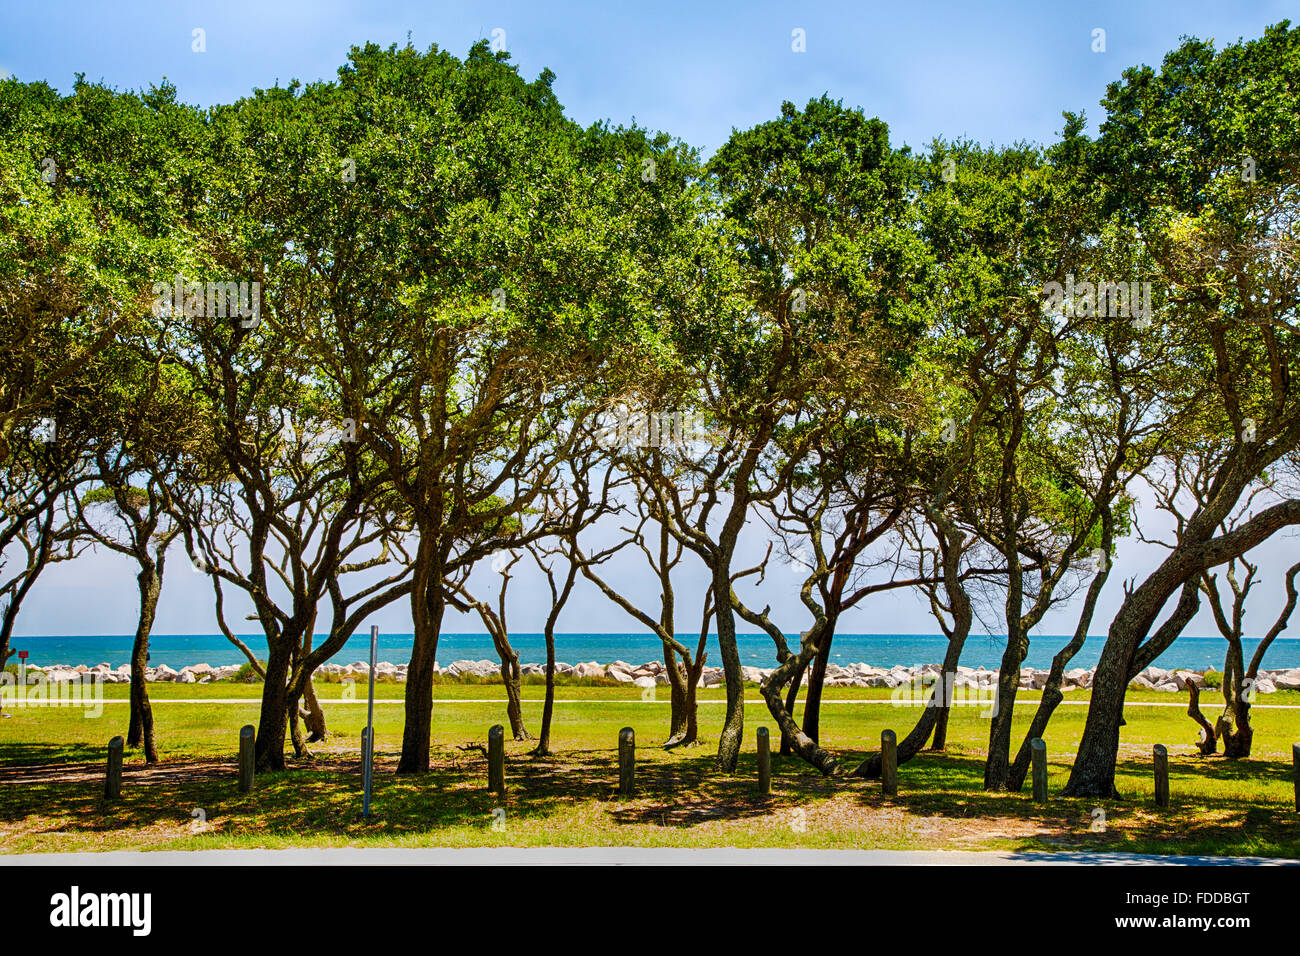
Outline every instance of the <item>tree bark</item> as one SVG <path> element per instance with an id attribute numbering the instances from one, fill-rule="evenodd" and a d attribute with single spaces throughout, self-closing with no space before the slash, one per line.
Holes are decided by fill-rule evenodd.
<path id="1" fill-rule="evenodd" d="M 255 745 L 255 765 L 258 772 L 285 770 L 284 746 L 287 729 L 290 699 L 288 681 L 292 658 L 292 648 L 297 638 L 283 633 L 270 643 Z"/>
<path id="2" fill-rule="evenodd" d="M 550 756 L 550 736 L 554 702 L 556 654 L 553 629 L 548 626 L 545 635 L 546 650 L 545 697 L 537 745 L 531 753 L 536 756 Z"/>
<path id="3" fill-rule="evenodd" d="M 809 671 L 804 714 L 802 724 L 804 734 L 814 742 L 819 742 L 820 707 L 826 672 L 829 662 L 831 645 L 834 635 L 834 617 L 828 614 L 826 626 L 818 646 L 818 653 L 813 660 Z"/>
<path id="4" fill-rule="evenodd" d="M 1172 593 L 1202 571 L 1226 562 L 1258 545 L 1283 526 L 1300 523 L 1300 500 L 1292 499 L 1264 510 L 1243 525 L 1214 539 L 1205 531 L 1198 543 L 1178 547 L 1142 584 L 1128 594 L 1113 622 L 1094 675 L 1092 694 L 1083 733 L 1064 796 L 1118 798 L 1114 781 L 1125 695 L 1129 679 L 1129 667 L 1152 623 Z M 1216 526 L 1221 516 L 1213 512 L 1197 524 L 1212 520 Z"/>
<path id="5" fill-rule="evenodd" d="M 328 733 L 325 714 L 314 691 L 314 686 L 309 674 L 304 685 L 303 698 L 305 705 L 304 716 L 309 734 L 307 743 L 319 742 L 327 739 Z"/>
<path id="6" fill-rule="evenodd" d="M 1248 698 L 1252 692 L 1247 688 L 1244 659 L 1240 636 L 1229 638 L 1222 687 L 1225 706 L 1216 723 L 1217 735 L 1224 743 L 1224 756 L 1229 759 L 1238 759 L 1249 756 L 1253 739 L 1253 729 L 1250 723 L 1250 702 Z"/>
<path id="7" fill-rule="evenodd" d="M 1213 755 L 1217 750 L 1217 734 L 1215 729 L 1204 716 L 1199 707 L 1199 689 L 1193 680 L 1187 678 L 1184 682 L 1189 692 L 1189 704 L 1187 714 L 1200 726 L 1202 733 L 1198 743 L 1198 749 L 1202 756 Z"/>
<path id="8" fill-rule="evenodd" d="M 808 664 L 801 659 L 789 686 L 786 696 L 785 709 L 793 719 L 802 682 Z M 782 730 L 779 753 L 784 757 L 793 753 L 792 741 L 786 733 Z"/>
<path id="9" fill-rule="evenodd" d="M 153 565 L 141 569 L 137 576 L 140 599 L 137 628 L 133 643 L 131 659 L 129 728 L 126 742 L 128 747 L 135 748 L 143 745 L 146 763 L 156 763 L 158 759 L 156 748 L 153 716 L 147 688 L 146 671 L 148 663 L 150 637 L 161 589 L 161 577 Z"/>
<path id="10" fill-rule="evenodd" d="M 412 592 L 414 631 L 412 654 L 409 662 L 404 704 L 405 712 L 402 749 L 396 773 L 426 773 L 429 767 L 432 721 L 433 673 L 442 616 L 445 605 L 440 574 L 433 574 L 426 570 L 417 580 Z"/>
<path id="11" fill-rule="evenodd" d="M 725 562 L 719 562 L 714 570 L 715 618 L 717 624 L 721 660 L 723 665 L 727 699 L 724 723 L 719 735 L 717 769 L 729 774 L 735 772 L 744 731 L 744 695 L 742 674 L 735 629 L 735 615 L 730 599 L 731 583 Z"/>
<path id="12" fill-rule="evenodd" d="M 988 754 L 985 767 L 984 788 L 987 792 L 1009 789 L 1010 777 L 1010 737 L 1015 701 L 1019 686 L 1021 664 L 1027 655 L 1028 641 L 1024 634 L 1008 635 L 1007 645 L 1002 659 L 997 686 L 996 712 L 990 723 Z"/>
<path id="13" fill-rule="evenodd" d="M 687 679 L 686 669 L 679 665 L 677 652 L 667 644 L 662 644 L 663 657 L 666 668 L 670 691 L 670 721 L 669 734 L 664 746 L 673 747 L 687 742 Z M 689 666 L 689 658 L 685 663 Z"/>

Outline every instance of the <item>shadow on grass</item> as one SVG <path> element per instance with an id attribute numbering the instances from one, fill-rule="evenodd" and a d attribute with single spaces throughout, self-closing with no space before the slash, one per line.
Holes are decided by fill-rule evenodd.
<path id="1" fill-rule="evenodd" d="M 237 837 L 402 839 L 454 828 L 491 830 L 494 810 L 505 808 L 511 821 L 532 821 L 546 826 L 588 815 L 578 838 L 596 843 L 609 822 L 632 843 L 638 826 L 687 831 L 705 823 L 755 820 L 798 807 L 837 807 L 858 822 L 875 817 L 910 818 L 922 827 L 919 839 L 930 848 L 989 848 L 1060 853 L 1064 861 L 1077 852 L 1295 856 L 1300 854 L 1300 816 L 1273 802 L 1245 804 L 1229 797 L 1178 791 L 1177 779 L 1194 771 L 1211 779 L 1275 782 L 1286 777 L 1285 769 L 1265 761 L 1176 764 L 1173 806 L 1160 811 L 1148 799 L 1101 801 L 1053 797 L 1046 806 L 1035 805 L 1027 793 L 985 793 L 982 789 L 984 759 L 979 753 L 924 753 L 900 767 L 898 796 L 884 797 L 878 781 L 824 778 L 796 758 L 773 756 L 773 793 L 767 797 L 757 794 L 755 755 L 743 755 L 734 776 L 716 773 L 712 748 L 638 752 L 635 795 L 626 799 L 616 794 L 617 756 L 614 749 L 565 750 L 551 757 L 529 757 L 523 744 L 508 750 L 506 797 L 486 791 L 487 761 L 480 753 L 443 745 L 433 749 L 429 774 L 396 775 L 397 754 L 377 754 L 372 818 L 361 820 L 361 762 L 355 752 L 322 753 L 283 772 L 259 775 L 253 795 L 237 794 L 235 760 L 167 760 L 150 768 L 130 757 L 124 767 L 122 799 L 111 804 L 102 797 L 104 749 L 82 745 L 0 744 L 0 829 L 10 834 L 81 834 L 119 847 L 123 834 L 138 835 L 142 845 L 192 836 L 194 811 L 201 810 L 209 833 Z M 1121 791 L 1151 770 L 1141 760 L 1120 763 Z M 844 752 L 841 763 L 851 769 L 866 753 Z M 1093 831 L 1098 806 L 1104 813 L 1105 831 Z M 1052 764 L 1053 784 L 1058 785 L 1065 765 Z"/>
<path id="2" fill-rule="evenodd" d="M 4 780 L 3 771 L 12 768 L 36 768 L 61 763 L 85 764 L 93 760 L 106 760 L 107 746 L 97 746 L 74 742 L 54 743 L 9 742 L 0 744 L 0 781 Z"/>

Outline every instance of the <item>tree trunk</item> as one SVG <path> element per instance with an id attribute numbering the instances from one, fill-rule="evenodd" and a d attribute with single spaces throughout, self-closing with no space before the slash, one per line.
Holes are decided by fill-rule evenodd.
<path id="1" fill-rule="evenodd" d="M 818 624 L 801 638 L 799 653 L 790 655 L 758 686 L 769 710 L 783 736 L 789 738 L 792 752 L 827 776 L 836 776 L 843 772 L 835 756 L 805 734 L 795 722 L 784 705 L 781 695 L 787 683 L 793 680 L 795 673 L 804 670 L 815 655 L 813 642 L 818 639 Z"/>
<path id="2" fill-rule="evenodd" d="M 1207 569 L 1222 564 L 1260 544 L 1280 528 L 1300 522 L 1300 500 L 1287 500 L 1264 510 L 1236 529 L 1212 538 L 1213 531 L 1249 479 L 1259 472 L 1253 465 L 1237 467 L 1215 497 L 1222 505 L 1193 517 L 1188 523 L 1188 544 L 1180 544 L 1145 581 L 1127 595 L 1113 621 L 1096 670 L 1085 726 L 1064 796 L 1118 798 L 1114 782 L 1124 701 L 1131 665 L 1148 630 L 1173 592 Z"/>
<path id="3" fill-rule="evenodd" d="M 302 727 L 300 704 L 301 698 L 290 692 L 288 696 L 288 702 L 286 715 L 288 724 L 290 740 L 294 750 L 295 759 L 301 759 L 311 756 Z"/>
<path id="4" fill-rule="evenodd" d="M 785 708 L 793 720 L 798 697 L 807 663 L 801 659 L 788 689 L 785 704 Z M 779 755 L 786 756 L 793 753 L 793 742 L 786 733 L 782 730 Z"/>
<path id="5" fill-rule="evenodd" d="M 897 745 L 897 761 L 900 766 L 921 752 L 933 731 L 935 742 L 932 749 L 941 750 L 946 742 L 938 736 L 941 727 L 945 735 L 948 718 L 951 708 L 951 692 L 955 684 L 956 670 L 968 631 L 968 622 L 966 627 L 957 629 L 949 641 L 938 682 L 927 700 L 924 711 L 910 732 Z M 877 753 L 869 756 L 850 775 L 870 779 L 879 778 L 881 770 L 881 755 Z"/>
<path id="6" fill-rule="evenodd" d="M 550 756 L 550 735 L 554 703 L 555 673 L 556 660 L 554 634 L 552 628 L 547 628 L 545 635 L 546 651 L 545 696 L 538 743 L 531 753 L 536 756 Z"/>
<path id="7" fill-rule="evenodd" d="M 937 709 L 930 750 L 936 752 L 942 752 L 946 750 L 946 736 L 951 711 L 949 707 L 941 707 Z"/>
<path id="8" fill-rule="evenodd" d="M 525 726 L 522 713 L 521 690 L 521 672 L 517 654 L 510 650 L 502 661 L 500 669 L 505 686 L 507 698 L 507 714 L 514 740 L 519 741 L 532 739 Z"/>
<path id="9" fill-rule="evenodd" d="M 1070 641 L 1054 655 L 1042 696 L 1009 771 L 1007 789 L 1018 792 L 1022 789 L 1031 765 L 1033 740 L 1043 738 L 1051 718 L 1064 698 L 1061 690 L 1065 668 L 1086 642 L 1088 629 L 1094 617 L 1096 604 L 1109 575 L 1109 564 L 1095 576 L 1089 587 L 1075 630 Z M 1189 611 L 1187 604 L 1188 595 L 1184 594 L 1176 613 L 1166 627 L 1180 631 L 1190 617 L 1181 616 Z M 1108 511 L 1103 519 L 1103 548 L 1108 555 L 1113 541 L 1112 521 Z M 1199 602 L 1194 600 L 1189 613 L 1194 614 Z"/>
<path id="10" fill-rule="evenodd" d="M 1093 678 L 1084 731 L 1071 773 L 1071 778 L 1063 792 L 1065 796 L 1082 796 L 1106 799 L 1119 799 L 1119 793 L 1113 784 L 1128 676 L 1127 641 L 1108 640 L 1104 646 Z"/>
<path id="11" fill-rule="evenodd" d="M 1193 680 L 1187 678 L 1184 682 L 1189 692 L 1189 704 L 1187 713 L 1199 726 L 1202 732 L 1198 744 L 1198 749 L 1201 755 L 1206 756 L 1213 755 L 1217 750 L 1217 734 L 1215 729 L 1204 716 L 1199 706 L 1199 689 Z"/>
<path id="12" fill-rule="evenodd" d="M 697 694 L 699 684 L 706 661 L 707 630 L 703 630 L 698 642 L 693 662 L 687 659 L 686 676 L 686 700 L 685 704 L 687 720 L 685 737 L 682 742 L 683 745 L 693 745 L 699 741 Z"/>
<path id="13" fill-rule="evenodd" d="M 1228 650 L 1226 655 L 1222 691 L 1225 703 L 1225 708 L 1215 724 L 1217 732 L 1224 745 L 1224 756 L 1229 759 L 1239 759 L 1250 755 L 1253 737 L 1249 714 L 1251 705 L 1248 698 L 1253 692 L 1253 684 L 1248 684 L 1245 675 L 1245 666 L 1240 636 L 1228 640 Z"/>
<path id="14" fill-rule="evenodd" d="M 402 750 L 397 769 L 398 774 L 428 772 L 429 764 L 432 722 L 433 672 L 442 616 L 445 605 L 440 576 L 425 571 L 421 586 L 413 588 L 412 597 L 414 629 L 412 654 L 409 662 L 404 707 L 405 711 Z"/>
<path id="15" fill-rule="evenodd" d="M 703 667 L 697 664 L 687 685 L 685 706 L 687 719 L 685 735 L 682 742 L 683 745 L 695 744 L 698 740 L 698 727 L 697 694 L 699 674 Z"/>
<path id="16" fill-rule="evenodd" d="M 809 673 L 807 691 L 805 701 L 805 711 L 802 724 L 804 734 L 815 743 L 819 741 L 820 704 L 834 633 L 833 619 L 829 618 L 819 644 L 818 653 L 814 659 Z"/>
<path id="17" fill-rule="evenodd" d="M 1010 780 L 1010 740 L 1014 707 L 1019 684 L 1021 664 L 1027 655 L 1028 643 L 1021 635 L 1008 635 L 1007 646 L 1002 659 L 997 688 L 997 709 L 991 721 L 984 779 L 984 791 L 1008 790 Z"/>
<path id="18" fill-rule="evenodd" d="M 258 772 L 285 770 L 284 744 L 286 735 L 290 700 L 288 681 L 293 649 L 297 642 L 297 637 L 282 633 L 270 644 L 255 746 L 255 764 Z"/>
<path id="19" fill-rule="evenodd" d="M 131 656 L 129 719 L 127 746 L 133 748 L 143 746 L 147 764 L 157 763 L 157 758 L 153 717 L 147 689 L 146 670 L 148 665 L 149 641 L 154 621 L 161 588 L 161 577 L 153 566 L 141 569 L 137 577 L 140 599 L 138 621 Z"/>
<path id="20" fill-rule="evenodd" d="M 714 571 L 715 617 L 718 627 L 718 639 L 725 680 L 727 701 L 724 723 L 719 735 L 717 768 L 725 773 L 733 773 L 737 765 L 744 732 L 744 688 L 735 630 L 735 614 L 730 600 L 731 584 L 725 563 L 719 563 Z"/>
<path id="21" fill-rule="evenodd" d="M 666 666 L 670 692 L 670 725 L 668 737 L 664 744 L 665 748 L 674 747 L 686 742 L 687 722 L 687 671 L 689 667 L 689 658 L 686 659 L 687 668 L 683 669 L 678 662 L 678 653 L 666 642 L 663 646 L 663 658 Z"/>
<path id="22" fill-rule="evenodd" d="M 310 674 L 304 683 L 303 700 L 306 706 L 304 715 L 309 733 L 308 743 L 318 742 L 327 739 L 328 734 L 325 714 L 314 691 L 314 687 Z"/>

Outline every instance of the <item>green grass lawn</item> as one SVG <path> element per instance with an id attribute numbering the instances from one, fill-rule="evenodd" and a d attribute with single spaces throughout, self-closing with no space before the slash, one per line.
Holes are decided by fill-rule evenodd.
<path id="1" fill-rule="evenodd" d="M 256 722 L 259 684 L 151 685 L 161 763 L 147 771 L 140 754 L 128 752 L 121 800 L 108 805 L 101 796 L 107 740 L 127 727 L 126 685 L 109 685 L 100 717 L 73 708 L 9 707 L 0 725 L 0 852 L 129 849 L 182 849 L 356 845 L 411 846 L 776 846 L 824 848 L 1102 850 L 1300 857 L 1300 814 L 1295 813 L 1290 746 L 1300 739 L 1300 709 L 1256 708 L 1253 758 L 1234 762 L 1196 755 L 1196 729 L 1181 707 L 1140 705 L 1182 703 L 1171 694 L 1132 692 L 1121 746 L 1118 801 L 1054 799 L 1039 808 L 1024 794 L 986 794 L 980 789 L 988 723 L 973 706 L 954 710 L 946 753 L 926 753 L 901 767 L 899 796 L 884 798 L 877 782 L 824 779 L 796 759 L 774 756 L 772 795 L 757 795 L 754 729 L 774 724 L 753 687 L 747 688 L 746 745 L 736 775 L 715 774 L 711 764 L 723 710 L 721 689 L 701 691 L 702 746 L 664 752 L 668 710 L 664 688 L 648 703 L 637 688 L 589 683 L 558 687 L 551 759 L 531 758 L 532 742 L 506 741 L 508 794 L 503 801 L 486 791 L 486 759 L 479 750 L 492 723 L 506 723 L 501 685 L 446 683 L 436 685 L 432 773 L 414 778 L 394 775 L 402 728 L 401 703 L 377 703 L 374 817 L 360 820 L 360 732 L 365 720 L 364 686 L 317 685 L 330 723 L 330 737 L 290 771 L 259 776 L 253 796 L 238 796 L 234 758 L 239 726 Z M 891 705 L 887 689 L 827 688 L 822 740 L 850 767 L 878 746 L 881 729 L 906 733 L 920 711 Z M 1067 703 L 1059 708 L 1046 737 L 1053 795 L 1064 786 L 1088 708 Z M 627 725 L 637 733 L 637 796 L 617 799 L 616 733 Z M 1170 749 L 1172 807 L 1159 811 L 1152 800 L 1151 746 L 1159 741 Z M 542 687 L 527 686 L 524 718 L 534 732 L 540 720 Z M 1023 691 L 1017 706 L 1018 727 L 1026 725 L 1039 695 Z M 1300 706 L 1300 693 L 1282 692 L 1260 699 L 1259 704 Z M 400 701 L 405 685 L 380 682 L 377 699 Z M 1105 816 L 1105 830 L 1095 830 L 1098 807 Z M 1074 692 L 1066 700 L 1086 702 L 1086 693 Z"/>

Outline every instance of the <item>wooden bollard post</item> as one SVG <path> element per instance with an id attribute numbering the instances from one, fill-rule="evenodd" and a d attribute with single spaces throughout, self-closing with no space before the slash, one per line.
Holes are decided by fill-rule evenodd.
<path id="1" fill-rule="evenodd" d="M 120 799 L 124 741 L 121 736 L 115 736 L 109 742 L 108 749 L 107 768 L 104 795 L 107 800 L 115 800 Z"/>
<path id="2" fill-rule="evenodd" d="M 488 742 L 488 790 L 499 795 L 505 794 L 504 745 L 504 730 L 502 725 L 496 724 L 489 729 Z"/>
<path id="3" fill-rule="evenodd" d="M 892 796 L 897 794 L 898 790 L 897 763 L 897 745 L 895 733 L 891 730 L 884 730 L 881 734 L 881 772 L 882 790 L 884 794 Z"/>
<path id="4" fill-rule="evenodd" d="M 1167 748 L 1160 744 L 1155 744 L 1153 748 L 1155 787 L 1155 802 L 1158 807 L 1167 808 L 1170 803 Z"/>
<path id="5" fill-rule="evenodd" d="M 1044 804 L 1048 803 L 1048 779 L 1046 745 L 1042 738 L 1034 738 L 1031 742 L 1032 792 L 1034 803 Z"/>
<path id="6" fill-rule="evenodd" d="M 632 796 L 634 788 L 635 743 L 633 728 L 625 727 L 620 730 L 618 739 L 619 757 L 619 793 L 623 796 Z"/>
<path id="7" fill-rule="evenodd" d="M 241 728 L 239 736 L 239 776 L 238 789 L 241 794 L 250 794 L 253 789 L 255 773 L 255 728 L 251 725 L 246 725 Z"/>
<path id="8" fill-rule="evenodd" d="M 757 732 L 758 774 L 758 792 L 764 796 L 770 793 L 771 785 L 771 769 L 769 732 L 766 727 L 758 727 Z"/>
<path id="9" fill-rule="evenodd" d="M 1296 811 L 1300 814 L 1300 742 L 1293 744 L 1293 758 L 1295 801 Z"/>

